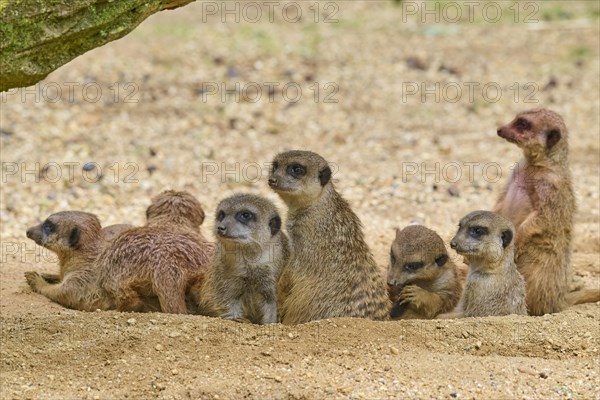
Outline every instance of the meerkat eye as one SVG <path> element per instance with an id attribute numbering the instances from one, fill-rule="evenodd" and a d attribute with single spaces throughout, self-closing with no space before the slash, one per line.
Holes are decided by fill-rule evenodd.
<path id="1" fill-rule="evenodd" d="M 477 239 L 484 235 L 487 235 L 489 232 L 487 228 L 485 227 L 478 226 L 474 226 L 469 229 L 469 235 L 472 237 Z"/>
<path id="2" fill-rule="evenodd" d="M 287 167 L 287 173 L 290 175 L 295 178 L 299 178 L 305 175 L 306 173 L 306 168 L 303 166 L 299 164 L 292 164 Z"/>
<path id="3" fill-rule="evenodd" d="M 241 211 L 236 215 L 236 219 L 240 222 L 244 224 L 246 224 L 251 221 L 255 219 L 255 214 L 249 211 Z"/>
<path id="4" fill-rule="evenodd" d="M 55 225 L 51 221 L 47 220 L 42 224 L 42 229 L 44 233 L 44 234 L 48 235 L 55 231 Z"/>
<path id="5" fill-rule="evenodd" d="M 217 221 L 222 221 L 225 217 L 225 212 L 222 210 L 218 212 L 217 217 Z"/>
<path id="6" fill-rule="evenodd" d="M 411 262 L 413 263 L 409 263 L 405 264 L 404 268 L 406 271 L 413 272 L 423 267 L 423 263 L 421 262 Z"/>
<path id="7" fill-rule="evenodd" d="M 520 131 L 528 130 L 531 129 L 531 123 L 525 119 L 523 118 L 518 118 L 516 122 L 515 123 L 515 128 Z"/>
<path id="8" fill-rule="evenodd" d="M 395 255 L 392 253 L 390 253 L 390 261 L 392 266 L 395 265 L 397 260 L 396 259 Z"/>

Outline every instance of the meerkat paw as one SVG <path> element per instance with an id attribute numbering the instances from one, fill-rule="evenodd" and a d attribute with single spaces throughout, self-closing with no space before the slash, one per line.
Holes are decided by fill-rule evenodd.
<path id="1" fill-rule="evenodd" d="M 427 291 L 418 286 L 414 285 L 409 285 L 404 287 L 400 293 L 399 298 L 401 303 L 412 303 L 417 307 L 421 306 Z"/>
<path id="2" fill-rule="evenodd" d="M 46 282 L 39 273 L 38 273 L 34 271 L 27 271 L 29 272 L 25 272 L 25 277 L 27 282 L 30 287 L 34 292 L 38 292 L 40 291 L 40 287 L 47 283 Z"/>

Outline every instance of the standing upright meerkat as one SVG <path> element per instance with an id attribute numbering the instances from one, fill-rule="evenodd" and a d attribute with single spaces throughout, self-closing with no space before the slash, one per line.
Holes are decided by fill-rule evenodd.
<path id="1" fill-rule="evenodd" d="M 245 319 L 253 323 L 262 324 L 277 323 L 276 284 L 288 256 L 287 239 L 281 229 L 281 218 L 275 205 L 269 200 L 260 196 L 249 194 L 237 194 L 221 201 L 216 210 L 215 233 L 217 240 L 217 250 L 200 295 L 199 313 L 229 319 Z"/>
<path id="2" fill-rule="evenodd" d="M 545 109 L 534 109 L 519 113 L 510 123 L 498 128 L 497 135 L 515 144 L 523 150 L 524 157 L 517 165 L 507 185 L 500 196 L 494 210 L 511 220 L 516 230 L 516 263 L 527 283 L 527 303 L 529 311 L 532 315 L 542 315 L 561 311 L 569 305 L 600 300 L 600 290 L 585 290 L 568 293 L 571 268 L 573 221 L 576 205 L 568 159 L 568 130 L 561 116 L 555 112 Z"/>
<path id="3" fill-rule="evenodd" d="M 41 224 L 29 228 L 26 233 L 28 238 L 32 239 L 35 243 L 52 251 L 57 255 L 60 269 L 59 274 L 41 274 L 31 271 L 25 273 L 26 280 L 33 291 L 42 294 L 51 300 L 68 308 L 86 311 L 92 311 L 98 309 L 110 309 L 114 307 L 112 302 L 107 296 L 102 296 L 97 283 L 97 272 L 94 264 L 100 250 L 105 243 L 105 240 L 99 219 L 93 214 L 79 211 L 65 211 L 52 214 Z"/>
<path id="4" fill-rule="evenodd" d="M 514 228 L 511 221 L 499 214 L 487 211 L 474 211 L 461 219 L 457 233 L 451 241 L 451 247 L 456 250 L 458 254 L 464 256 L 469 265 L 469 271 L 462 297 L 455 312 L 441 315 L 437 318 L 497 316 L 513 314 L 527 315 L 527 309 L 525 301 L 525 281 L 523 277 L 518 271 L 514 259 Z"/>
<path id="5" fill-rule="evenodd" d="M 200 231 L 200 227 L 204 219 L 204 211 L 196 198 L 187 192 L 165 191 L 153 198 L 152 203 L 147 209 L 147 222 L 145 226 L 129 229 L 122 233 L 100 252 L 97 260 L 98 278 L 101 289 L 113 299 L 117 310 L 122 311 L 146 311 L 148 304 L 147 299 L 157 298 L 160 305 L 160 310 L 169 313 L 188 313 L 187 303 L 195 304 L 198 300 L 194 295 L 200 291 L 215 246 L 206 240 Z"/>
<path id="6" fill-rule="evenodd" d="M 461 296 L 462 288 L 458 274 L 456 265 L 450 260 L 442 238 L 435 232 L 421 225 L 410 225 L 401 230 L 397 228 L 395 239 L 391 246 L 390 263 L 387 279 L 390 295 L 393 305 L 390 316 L 394 319 L 430 319 L 441 313 L 449 312 L 456 306 Z"/>
<path id="7" fill-rule="evenodd" d="M 286 324 L 295 324 L 332 317 L 358 317 L 382 320 L 389 318 L 390 304 L 386 291 L 385 281 L 364 239 L 361 222 L 346 202 L 335 189 L 331 179 L 332 172 L 326 160 L 318 154 L 308 151 L 288 151 L 275 156 L 270 173 L 269 185 L 282 199 L 288 207 L 287 227 L 290 243 L 290 259 L 278 284 L 281 321 Z"/>

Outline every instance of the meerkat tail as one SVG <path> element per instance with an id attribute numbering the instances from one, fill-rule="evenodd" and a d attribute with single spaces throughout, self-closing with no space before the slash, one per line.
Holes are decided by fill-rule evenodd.
<path id="1" fill-rule="evenodd" d="M 577 291 L 571 292 L 566 294 L 566 300 L 569 305 L 575 305 L 579 304 L 596 302 L 600 301 L 600 289 L 585 289 Z"/>

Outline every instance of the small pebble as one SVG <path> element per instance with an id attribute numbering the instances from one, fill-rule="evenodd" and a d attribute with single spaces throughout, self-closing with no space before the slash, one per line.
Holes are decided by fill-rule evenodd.
<path id="1" fill-rule="evenodd" d="M 398 349 L 394 347 L 390 347 L 390 350 L 391 354 L 397 355 L 399 354 L 399 350 Z"/>
<path id="2" fill-rule="evenodd" d="M 155 350 L 159 351 L 163 351 L 164 350 L 164 346 L 160 344 L 158 344 L 155 346 Z"/>
<path id="3" fill-rule="evenodd" d="M 135 325 L 137 321 L 136 320 L 135 318 L 131 318 L 127 320 L 127 324 L 131 325 Z"/>

